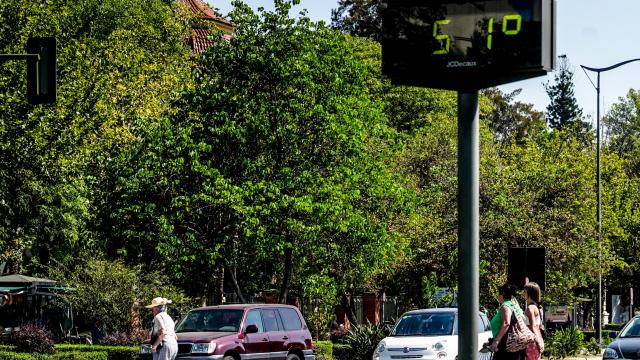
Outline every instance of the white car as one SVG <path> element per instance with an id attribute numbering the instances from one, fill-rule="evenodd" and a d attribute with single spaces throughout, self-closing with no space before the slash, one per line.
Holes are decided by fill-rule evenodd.
<path id="1" fill-rule="evenodd" d="M 388 337 L 384 338 L 378 345 L 373 354 L 372 360 L 422 359 L 427 360 L 456 360 L 458 353 L 458 308 L 439 308 L 437 309 L 424 309 L 412 311 L 403 314 Z M 482 346 L 492 335 L 488 318 L 484 313 L 478 311 L 478 341 L 479 351 Z"/>

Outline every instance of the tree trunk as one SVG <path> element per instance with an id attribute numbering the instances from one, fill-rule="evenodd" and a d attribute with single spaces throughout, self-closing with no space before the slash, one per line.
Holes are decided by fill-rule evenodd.
<path id="1" fill-rule="evenodd" d="M 292 250 L 289 246 L 285 250 L 285 259 L 284 276 L 280 293 L 279 300 L 278 302 L 282 304 L 286 304 L 288 300 L 288 293 L 291 279 L 292 267 Z"/>
<path id="2" fill-rule="evenodd" d="M 355 315 L 355 310 L 354 310 L 352 298 L 350 299 L 344 292 L 341 297 L 341 304 L 345 311 L 347 318 L 351 324 L 352 325 L 356 327 L 359 326 L 357 319 Z"/>
<path id="3" fill-rule="evenodd" d="M 247 303 L 247 302 L 243 296 L 242 292 L 237 282 L 237 280 L 235 276 L 226 259 L 223 259 L 224 269 L 225 267 L 230 277 L 230 279 L 234 287 L 234 290 L 238 296 L 239 299 L 241 303 Z"/>

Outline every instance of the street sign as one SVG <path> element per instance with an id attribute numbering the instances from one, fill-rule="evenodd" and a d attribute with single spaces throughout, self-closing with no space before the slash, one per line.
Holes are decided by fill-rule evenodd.
<path id="1" fill-rule="evenodd" d="M 555 44 L 554 37 L 555 7 L 554 0 L 486 0 L 476 1 L 454 0 L 387 0 L 383 9 L 383 72 L 397 84 L 466 91 L 484 88 L 543 75 L 552 70 L 555 63 Z"/>

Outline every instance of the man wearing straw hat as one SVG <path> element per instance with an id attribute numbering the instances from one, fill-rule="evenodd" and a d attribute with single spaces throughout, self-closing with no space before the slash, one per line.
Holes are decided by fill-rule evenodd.
<path id="1" fill-rule="evenodd" d="M 175 331 L 175 324 L 171 317 L 166 313 L 167 305 L 172 301 L 161 297 L 155 297 L 150 304 L 144 307 L 152 309 L 154 317 L 153 322 L 153 327 L 151 333 L 151 341 L 153 357 L 153 360 L 173 360 L 176 358 L 178 350 L 177 339 Z"/>

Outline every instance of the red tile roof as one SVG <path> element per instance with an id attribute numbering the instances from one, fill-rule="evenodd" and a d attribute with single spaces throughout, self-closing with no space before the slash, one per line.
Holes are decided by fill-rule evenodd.
<path id="1" fill-rule="evenodd" d="M 192 12 L 197 15 L 204 20 L 210 20 L 222 23 L 229 26 L 234 26 L 231 22 L 218 15 L 211 7 L 201 0 L 180 0 L 188 5 Z"/>
<path id="2" fill-rule="evenodd" d="M 216 14 L 217 13 L 202 0 L 179 0 L 187 5 L 192 12 L 202 21 L 198 24 L 192 25 L 191 35 L 188 40 L 189 45 L 196 54 L 204 51 L 215 43 L 210 37 L 212 27 L 221 30 L 226 34 L 222 35 L 224 39 L 229 40 L 231 36 L 234 26 L 231 22 Z"/>

